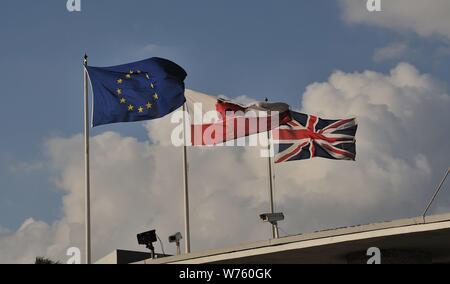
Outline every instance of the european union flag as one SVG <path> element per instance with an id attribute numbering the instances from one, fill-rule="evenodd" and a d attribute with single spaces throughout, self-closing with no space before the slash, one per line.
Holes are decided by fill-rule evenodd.
<path id="1" fill-rule="evenodd" d="M 184 91 L 185 89 L 184 80 L 187 75 L 184 69 L 178 65 L 168 60 L 156 57 L 145 60 L 117 66 L 103 68 L 86 66 L 93 89 L 93 114 L 92 123 L 93 127 L 110 123 L 139 121 L 160 118 L 174 111 L 185 103 Z"/>

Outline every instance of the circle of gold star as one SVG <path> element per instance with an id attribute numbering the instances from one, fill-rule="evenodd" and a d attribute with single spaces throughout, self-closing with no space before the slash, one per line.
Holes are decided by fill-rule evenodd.
<path id="1" fill-rule="evenodd" d="M 140 113 L 143 113 L 143 109 L 144 110 L 142 106 L 141 105 L 138 109 L 139 114 Z"/>
<path id="2" fill-rule="evenodd" d="M 154 99 L 157 100 L 158 100 L 159 97 L 157 93 L 156 92 L 153 96 Z"/>
<path id="3" fill-rule="evenodd" d="M 151 109 L 152 107 L 152 105 L 149 101 L 146 105 L 147 110 L 148 109 Z"/>
<path id="4" fill-rule="evenodd" d="M 134 110 L 134 106 L 132 105 L 128 105 L 128 109 L 129 111 L 133 111 Z"/>
<path id="5" fill-rule="evenodd" d="M 126 103 L 126 99 L 125 98 L 121 98 L 120 101 L 121 104 L 125 104 Z"/>

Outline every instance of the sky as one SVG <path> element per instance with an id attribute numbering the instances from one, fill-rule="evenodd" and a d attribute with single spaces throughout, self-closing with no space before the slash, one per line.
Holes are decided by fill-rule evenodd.
<path id="1" fill-rule="evenodd" d="M 6 0 L 0 10 L 0 75 L 1 91 L 0 118 L 3 122 L 0 143 L 0 262 L 30 262 L 35 255 L 49 256 L 65 261 L 65 249 L 71 246 L 83 247 L 83 179 L 82 156 L 83 104 L 82 58 L 85 52 L 89 55 L 89 65 L 110 66 L 155 56 L 167 58 L 181 65 L 188 73 L 186 88 L 207 94 L 286 102 L 296 109 L 330 118 L 357 116 L 361 124 L 357 138 L 359 158 L 356 163 L 316 160 L 276 166 L 276 205 L 288 218 L 282 227 L 284 235 L 329 228 L 419 215 L 449 163 L 449 116 L 450 3 L 445 0 L 382 0 L 383 11 L 368 13 L 365 0 L 268 1 L 144 0 L 82 0 L 82 11 L 68 13 L 65 0 L 32 1 Z M 171 125 L 165 118 L 157 121 L 112 125 L 92 129 L 93 223 L 94 258 L 98 258 L 117 248 L 139 249 L 134 238 L 136 233 L 155 227 L 163 236 L 182 230 L 181 149 L 170 146 Z M 257 214 L 267 210 L 267 170 L 253 148 L 191 150 L 191 168 L 193 247 L 194 251 L 268 238 L 268 226 L 258 223 Z M 443 192 L 432 212 L 448 212 L 450 195 Z M 231 222 L 220 220 L 224 211 L 229 213 Z"/>

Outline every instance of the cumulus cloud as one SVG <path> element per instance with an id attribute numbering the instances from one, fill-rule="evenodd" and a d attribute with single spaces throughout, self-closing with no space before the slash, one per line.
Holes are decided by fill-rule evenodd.
<path id="1" fill-rule="evenodd" d="M 422 74 L 412 65 L 401 63 L 387 74 L 368 71 L 357 73 L 333 72 L 328 81 L 310 84 L 303 96 L 301 111 L 330 118 L 358 117 L 360 126 L 357 138 L 358 156 L 356 162 L 344 162 L 318 159 L 277 165 L 275 171 L 276 207 L 287 215 L 282 225 L 283 231 L 292 234 L 320 229 L 419 215 L 431 194 L 432 189 L 449 162 L 448 158 L 450 133 L 448 129 L 450 98 L 445 85 L 426 74 Z M 138 249 L 134 234 L 155 227 L 162 238 L 183 228 L 181 149 L 172 147 L 169 142 L 172 126 L 167 118 L 144 124 L 149 136 L 149 141 L 142 141 L 113 132 L 105 132 L 92 138 L 92 217 L 94 258 L 102 257 L 116 248 Z M 194 251 L 265 239 L 270 236 L 270 227 L 258 221 L 258 214 L 268 210 L 267 163 L 259 155 L 259 148 L 228 148 L 190 148 L 189 155 L 192 233 Z M 48 162 L 53 170 L 52 178 L 65 193 L 62 203 L 63 217 L 52 225 L 30 219 L 16 232 L 7 232 L 0 236 L 0 262 L 31 262 L 36 255 L 48 256 L 64 261 L 66 249 L 73 246 L 83 247 L 84 192 L 82 150 L 82 136 L 52 138 L 46 144 Z M 173 252 L 173 248 L 166 244 L 166 251 Z M 441 204 L 441 210 L 448 210 L 447 206 Z"/>
<path id="2" fill-rule="evenodd" d="M 0 237 L 2 236 L 10 233 L 10 230 L 1 226 L 0 227 Z"/>
<path id="3" fill-rule="evenodd" d="M 382 12 L 369 12 L 366 8 L 366 0 L 340 0 L 340 5 L 342 8 L 344 20 L 350 23 L 362 23 L 374 26 L 393 29 L 400 31 L 408 31 L 413 32 L 423 37 L 436 36 L 449 40 L 450 38 L 450 27 L 448 20 L 450 13 L 450 1 L 444 0 L 431 0 L 427 1 L 417 0 L 394 0 L 382 1 Z"/>
<path id="4" fill-rule="evenodd" d="M 411 49 L 409 47 L 405 42 L 395 42 L 387 45 L 383 47 L 376 49 L 374 53 L 373 58 L 374 61 L 379 63 L 380 62 L 392 60 L 398 60 L 404 58 L 409 55 L 410 55 L 415 52 Z"/>

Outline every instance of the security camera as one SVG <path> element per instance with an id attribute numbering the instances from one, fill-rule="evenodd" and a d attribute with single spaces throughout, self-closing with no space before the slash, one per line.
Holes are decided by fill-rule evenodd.
<path id="1" fill-rule="evenodd" d="M 265 222 L 268 222 L 275 225 L 278 222 L 284 220 L 284 214 L 282 213 L 265 213 L 260 215 L 261 220 Z"/>
<path id="2" fill-rule="evenodd" d="M 171 243 L 179 243 L 182 238 L 182 236 L 180 232 L 177 232 L 176 234 L 169 236 L 168 240 L 170 244 Z"/>

